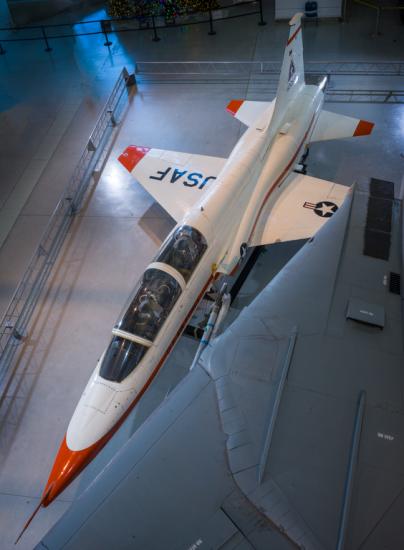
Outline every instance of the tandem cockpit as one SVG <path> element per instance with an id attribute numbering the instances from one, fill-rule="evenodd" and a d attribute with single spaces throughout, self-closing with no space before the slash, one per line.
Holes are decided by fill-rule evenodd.
<path id="1" fill-rule="evenodd" d="M 207 242 L 203 235 L 196 229 L 190 226 L 184 225 L 179 227 L 166 240 L 152 264 L 147 268 L 138 284 L 127 308 L 112 331 L 113 337 L 104 355 L 99 373 L 102 378 L 116 382 L 121 382 L 129 375 L 140 362 L 148 351 L 191 277 L 207 248 Z"/>

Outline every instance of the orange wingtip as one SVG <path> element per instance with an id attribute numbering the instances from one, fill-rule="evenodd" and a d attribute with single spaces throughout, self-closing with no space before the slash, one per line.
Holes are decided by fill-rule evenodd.
<path id="1" fill-rule="evenodd" d="M 357 126 L 353 135 L 355 137 L 359 136 L 368 135 L 372 132 L 374 125 L 374 123 L 363 120 L 360 120 Z"/>
<path id="2" fill-rule="evenodd" d="M 237 112 L 241 106 L 244 102 L 244 100 L 233 100 L 227 105 L 226 110 L 234 116 L 235 116 Z"/>
<path id="3" fill-rule="evenodd" d="M 151 149 L 146 147 L 133 146 L 133 145 L 127 147 L 123 153 L 118 157 L 119 162 L 131 173 L 134 168 L 143 158 Z"/>

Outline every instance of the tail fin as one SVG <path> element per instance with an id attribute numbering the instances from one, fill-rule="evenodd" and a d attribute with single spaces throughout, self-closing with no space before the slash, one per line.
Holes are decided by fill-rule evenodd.
<path id="1" fill-rule="evenodd" d="M 286 46 L 282 65 L 278 87 L 274 114 L 278 120 L 282 113 L 285 107 L 296 94 L 299 89 L 305 84 L 304 77 L 303 47 L 302 40 L 301 23 L 302 13 L 296 13 L 289 22 L 290 29 L 289 36 Z"/>

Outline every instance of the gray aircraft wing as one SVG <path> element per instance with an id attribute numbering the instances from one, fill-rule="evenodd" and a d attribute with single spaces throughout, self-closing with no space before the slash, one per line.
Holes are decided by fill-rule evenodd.
<path id="1" fill-rule="evenodd" d="M 36 548 L 45 549 L 139 549 L 143 550 L 252 549 L 354 549 L 371 550 L 404 548 L 404 481 L 403 348 L 402 302 L 400 297 L 402 202 L 394 198 L 394 184 L 373 179 L 370 186 L 359 186 L 334 217 L 303 248 L 215 342 L 186 377 L 146 421 Z"/>

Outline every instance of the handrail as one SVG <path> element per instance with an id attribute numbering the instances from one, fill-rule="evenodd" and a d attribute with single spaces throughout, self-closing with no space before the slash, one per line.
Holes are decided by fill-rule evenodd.
<path id="1" fill-rule="evenodd" d="M 191 75 L 240 73 L 242 69 L 247 69 L 248 73 L 259 74 L 271 74 L 278 75 L 281 68 L 281 62 L 268 60 L 256 61 L 211 61 L 207 60 L 195 61 L 186 61 L 178 60 L 176 61 L 137 61 L 135 65 L 135 74 L 140 75 Z M 305 69 L 307 74 L 320 75 L 353 75 L 404 76 L 404 60 L 380 61 L 366 61 L 344 60 L 328 61 L 310 60 L 305 62 Z"/>
<path id="2" fill-rule="evenodd" d="M 371 8 L 383 10 L 396 10 L 401 11 L 399 10 L 404 10 L 404 6 L 396 5 L 385 5 L 378 3 L 371 2 L 370 0 L 354 0 L 355 3 L 359 4 L 364 5 Z"/>
<path id="3" fill-rule="evenodd" d="M 404 9 L 404 5 L 384 5 L 378 2 L 377 3 L 370 0 L 352 0 L 357 4 L 376 10 L 376 19 L 375 30 L 372 36 L 375 37 L 381 34 L 380 31 L 380 25 L 381 15 L 382 11 L 394 11 L 392 10 L 403 11 Z"/>

